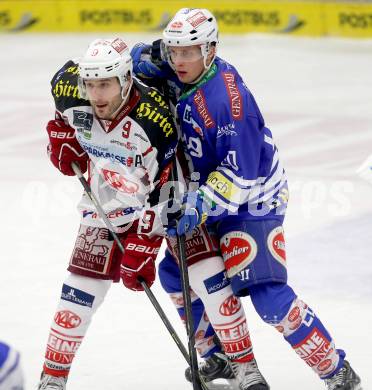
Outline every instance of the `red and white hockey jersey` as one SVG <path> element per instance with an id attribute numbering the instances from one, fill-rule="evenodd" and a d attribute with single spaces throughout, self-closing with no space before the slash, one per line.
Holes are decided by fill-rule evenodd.
<path id="1" fill-rule="evenodd" d="M 147 86 L 135 79 L 129 101 L 119 112 L 114 121 L 106 121 L 98 119 L 88 101 L 81 99 L 78 93 L 77 85 L 78 65 L 72 61 L 68 61 L 52 79 L 52 92 L 57 110 L 74 130 L 78 141 L 89 156 L 89 182 L 94 193 L 114 226 L 118 227 L 138 219 L 154 223 L 154 209 L 157 209 L 155 214 L 160 215 L 159 206 L 166 205 L 169 199 L 169 186 L 164 185 L 168 182 L 177 144 L 178 136 L 171 112 L 161 94 L 155 89 Z M 78 207 L 82 215 L 82 224 L 94 226 L 104 226 L 88 196 L 84 195 Z M 160 219 L 156 225 L 160 226 Z"/>

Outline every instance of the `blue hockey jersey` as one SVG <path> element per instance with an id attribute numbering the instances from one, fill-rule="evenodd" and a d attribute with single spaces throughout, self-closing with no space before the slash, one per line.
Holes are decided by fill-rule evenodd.
<path id="1" fill-rule="evenodd" d="M 266 215 L 283 214 L 288 195 L 285 172 L 279 159 L 277 147 L 274 143 L 271 132 L 267 127 L 253 96 L 234 67 L 217 57 L 210 69 L 196 85 L 189 85 L 178 100 L 177 111 L 180 122 L 185 150 L 191 160 L 194 172 L 199 172 L 200 190 L 218 206 L 207 222 L 213 222 L 229 215 L 234 219 L 261 218 Z"/>
<path id="2" fill-rule="evenodd" d="M 212 66 L 200 81 L 194 85 L 183 85 L 168 64 L 163 64 L 160 79 L 148 74 L 145 82 L 155 82 L 175 105 L 180 126 L 185 153 L 189 158 L 190 168 L 198 183 L 192 183 L 192 189 L 199 188 L 216 206 L 209 214 L 208 222 L 215 222 L 226 217 L 230 220 L 254 219 L 284 214 L 288 198 L 286 175 L 278 156 L 278 150 L 273 140 L 272 133 L 267 127 L 253 96 L 234 67 L 217 56 Z"/>

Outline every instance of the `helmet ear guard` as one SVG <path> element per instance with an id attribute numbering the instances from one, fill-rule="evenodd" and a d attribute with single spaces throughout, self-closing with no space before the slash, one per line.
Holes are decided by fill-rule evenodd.
<path id="1" fill-rule="evenodd" d="M 84 79 L 101 79 L 117 77 L 121 87 L 123 100 L 128 96 L 133 82 L 132 74 L 133 70 L 133 65 L 128 46 L 125 43 L 121 38 L 114 38 L 112 39 L 96 39 L 90 44 L 86 52 L 79 62 L 79 67 L 78 86 L 80 95 L 83 99 L 87 99 L 87 94 Z"/>
<path id="2" fill-rule="evenodd" d="M 119 78 L 119 80 L 121 87 L 122 85 L 121 91 L 121 95 L 124 101 L 126 100 L 130 93 L 133 83 L 133 78 L 131 72 L 128 71 L 126 75 L 123 76 L 123 81 L 121 82 Z"/>

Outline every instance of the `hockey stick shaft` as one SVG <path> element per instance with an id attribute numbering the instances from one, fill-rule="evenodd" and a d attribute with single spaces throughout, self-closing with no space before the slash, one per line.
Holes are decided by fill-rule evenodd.
<path id="1" fill-rule="evenodd" d="M 83 187 L 90 199 L 94 205 L 100 217 L 104 222 L 106 226 L 112 235 L 122 254 L 124 254 L 124 248 L 119 238 L 115 232 L 112 224 L 107 217 L 102 207 L 94 194 L 91 189 L 89 184 L 83 175 L 78 165 L 73 162 L 71 165 L 73 170 Z M 146 284 L 144 280 L 139 280 L 150 301 L 154 307 L 170 334 L 187 362 L 190 366 L 190 358 L 185 347 L 182 342 L 163 310 L 161 306 L 154 295 L 151 290 Z"/>
<path id="2" fill-rule="evenodd" d="M 201 379 L 199 374 L 198 365 L 197 354 L 195 346 L 195 338 L 194 321 L 192 313 L 192 306 L 190 292 L 190 287 L 185 248 L 185 235 L 179 236 L 177 234 L 177 240 L 179 251 L 179 262 L 183 297 L 185 314 L 185 320 L 188 339 L 188 347 L 190 359 L 190 366 L 192 377 L 193 390 L 202 390 L 207 389 L 206 385 Z"/>
<path id="3" fill-rule="evenodd" d="M 94 194 L 91 189 L 89 184 L 86 180 L 81 171 L 79 166 L 75 163 L 73 161 L 71 165 L 73 170 L 83 187 L 96 209 L 99 215 L 112 235 L 120 250 L 124 255 L 124 248 L 119 238 L 115 232 L 114 227 L 111 222 L 107 217 L 105 212 Z"/>
<path id="4" fill-rule="evenodd" d="M 184 357 L 188 365 L 190 365 L 190 358 L 188 353 L 185 347 L 167 317 L 151 290 L 144 281 L 140 280 L 140 282 L 146 293 L 148 297 L 152 303 L 159 316 L 163 322 L 174 341 Z"/>
<path id="5" fill-rule="evenodd" d="M 206 390 L 208 389 L 204 381 L 200 376 L 198 368 L 197 352 L 195 346 L 195 338 L 194 321 L 192 311 L 192 306 L 190 292 L 190 285 L 187 264 L 187 260 L 185 246 L 185 235 L 181 236 L 177 235 L 177 240 L 179 256 L 179 264 L 180 270 L 182 291 L 184 304 L 186 329 L 188 338 L 188 348 L 190 360 L 190 366 L 193 386 L 193 390 Z M 177 168 L 177 161 L 175 161 L 171 171 L 171 179 L 174 183 L 178 181 Z"/>

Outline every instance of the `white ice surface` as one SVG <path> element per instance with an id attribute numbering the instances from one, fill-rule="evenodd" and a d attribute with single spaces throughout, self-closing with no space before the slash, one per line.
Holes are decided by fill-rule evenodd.
<path id="1" fill-rule="evenodd" d="M 359 180 L 353 172 L 372 151 L 372 41 L 292 38 L 282 36 L 252 35 L 248 36 L 221 37 L 220 55 L 235 65 L 254 94 L 268 125 L 273 131 L 289 178 L 291 197 L 286 223 L 289 280 L 292 287 L 318 314 L 335 339 L 337 346 L 346 350 L 348 358 L 363 380 L 365 390 L 372 389 L 372 252 L 372 186 Z M 76 179 L 63 177 L 50 165 L 45 151 L 47 139 L 44 128 L 53 111 L 49 82 L 52 75 L 69 58 L 78 56 L 97 35 L 2 35 L 0 41 L 0 218 L 0 266 L 0 337 L 21 350 L 28 389 L 35 388 L 41 368 L 46 340 L 79 223 L 75 207 L 82 190 Z M 131 292 L 119 284 L 113 286 L 94 320 L 75 361 L 68 385 L 69 390 L 191 389 L 183 379 L 184 361 L 144 294 Z M 296 355 L 276 331 L 262 322 L 252 308 L 248 298 L 244 300 L 257 360 L 273 390 L 321 390 L 324 386 L 313 373 Z M 183 329 L 171 304 L 156 281 L 154 290 L 177 330 L 184 337 Z M 130 46 L 139 40 L 152 41 L 155 36 L 126 35 Z"/>

